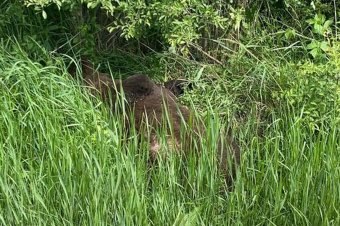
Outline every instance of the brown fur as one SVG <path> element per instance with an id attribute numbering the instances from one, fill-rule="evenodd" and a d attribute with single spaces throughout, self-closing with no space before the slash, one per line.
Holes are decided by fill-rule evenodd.
<path id="1" fill-rule="evenodd" d="M 127 100 L 134 115 L 135 124 L 137 131 L 140 131 L 147 121 L 151 129 L 151 135 L 153 139 L 151 148 L 152 152 L 152 157 L 156 157 L 158 151 L 160 147 L 159 142 L 155 141 L 156 133 L 156 129 L 161 127 L 166 124 L 169 123 L 164 113 L 165 109 L 167 111 L 170 120 L 171 126 L 165 126 L 168 128 L 172 127 L 172 130 L 168 129 L 168 134 L 173 134 L 174 140 L 170 142 L 170 137 L 168 144 L 171 143 L 176 151 L 181 139 L 181 122 L 183 117 L 185 121 L 188 121 L 190 113 L 187 108 L 178 104 L 176 96 L 167 89 L 154 83 L 146 75 L 134 75 L 122 81 L 122 86 Z"/>
<path id="2" fill-rule="evenodd" d="M 150 150 L 151 158 L 155 159 L 162 147 L 156 137 L 156 129 L 161 127 L 169 122 L 164 116 L 164 110 L 166 109 L 170 119 L 170 125 L 165 128 L 173 128 L 168 130 L 168 134 L 174 134 L 168 137 L 167 145 L 172 147 L 175 151 L 179 150 L 179 146 L 188 139 L 188 143 L 181 146 L 184 147 L 190 144 L 191 138 L 196 139 L 200 139 L 197 134 L 204 134 L 204 129 L 199 122 L 194 122 L 194 117 L 188 108 L 179 104 L 176 95 L 180 95 L 177 89 L 180 83 L 173 81 L 167 82 L 167 89 L 163 86 L 155 84 L 147 75 L 133 75 L 124 80 L 113 80 L 106 74 L 95 71 L 93 65 L 87 61 L 82 61 L 82 71 L 85 84 L 91 88 L 92 92 L 99 93 L 104 101 L 107 101 L 110 95 L 114 102 L 121 86 L 124 92 L 128 104 L 128 108 L 134 116 L 135 128 L 139 134 L 146 134 L 144 128 L 147 122 L 151 130 L 150 137 Z M 233 179 L 235 176 L 235 168 L 240 162 L 240 150 L 229 133 L 225 138 L 220 139 L 217 153 L 221 170 L 225 174 L 228 184 L 232 184 Z M 182 120 L 190 124 L 194 125 L 194 133 L 181 134 L 181 128 Z M 183 142 L 182 137 L 191 136 Z M 70 73 L 75 73 L 71 69 Z"/>

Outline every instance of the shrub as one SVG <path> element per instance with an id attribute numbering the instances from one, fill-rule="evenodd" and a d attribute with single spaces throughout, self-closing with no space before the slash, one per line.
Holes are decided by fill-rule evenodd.
<path id="1" fill-rule="evenodd" d="M 336 119 L 339 120 L 340 110 L 340 91 L 339 78 L 340 70 L 339 49 L 340 43 L 336 42 L 330 50 L 328 62 L 317 62 L 310 60 L 303 60 L 297 63 L 288 63 L 280 76 L 282 90 L 279 96 L 277 92 L 273 93 L 273 97 L 278 97 L 282 100 L 285 100 L 296 109 L 301 109 L 304 120 L 311 128 L 316 129 L 321 121 L 327 121 L 335 115 L 339 118 Z"/>
<path id="2" fill-rule="evenodd" d="M 188 44 L 199 39 L 203 31 L 214 28 L 226 28 L 226 18 L 222 16 L 222 12 L 207 0 L 197 0 L 191 1 L 187 0 L 179 1 L 139 1 L 125 0 L 119 1 L 101 0 L 97 1 L 91 0 L 85 0 L 80 2 L 86 3 L 87 8 L 92 9 L 96 9 L 100 8 L 113 19 L 107 28 L 110 32 L 116 31 L 120 31 L 121 35 L 127 39 L 134 38 L 139 38 L 147 36 L 153 33 L 160 34 L 163 41 L 173 47 L 179 47 L 182 52 L 186 52 Z M 25 5 L 34 7 L 37 10 L 41 11 L 44 18 L 49 17 L 44 8 L 54 3 L 59 9 L 64 8 L 73 10 L 73 12 L 77 11 L 77 6 L 79 12 L 80 1 L 58 0 L 25 0 Z"/>

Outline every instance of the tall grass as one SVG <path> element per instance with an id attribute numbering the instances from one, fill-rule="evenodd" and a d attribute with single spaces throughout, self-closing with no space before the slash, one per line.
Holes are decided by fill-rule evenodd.
<path id="1" fill-rule="evenodd" d="M 148 142 L 138 142 L 137 135 L 126 136 L 122 116 L 110 114 L 106 106 L 93 98 L 68 76 L 64 64 L 58 58 L 44 57 L 48 63 L 44 66 L 29 59 L 24 51 L 16 44 L 1 44 L 0 52 L 0 223 L 6 225 L 192 225 L 339 225 L 340 182 L 340 134 L 338 122 L 334 120 L 321 125 L 317 133 L 304 126 L 298 110 L 285 107 L 271 114 L 271 119 L 261 137 L 258 132 L 256 113 L 251 113 L 239 127 L 237 137 L 243 154 L 233 191 L 228 192 L 223 189 L 223 181 L 216 167 L 214 142 L 220 129 L 227 126 L 213 117 L 214 111 L 210 109 L 205 119 L 208 134 L 196 143 L 203 146 L 203 152 L 186 157 L 174 155 L 153 165 L 148 164 Z"/>

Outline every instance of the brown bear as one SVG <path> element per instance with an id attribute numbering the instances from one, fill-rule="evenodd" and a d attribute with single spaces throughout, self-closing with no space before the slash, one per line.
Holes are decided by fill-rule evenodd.
<path id="1" fill-rule="evenodd" d="M 150 132 L 148 138 L 150 141 L 150 155 L 152 160 L 156 159 L 162 146 L 157 139 L 156 130 L 165 125 L 167 133 L 167 145 L 171 146 L 170 150 L 178 151 L 182 147 L 187 147 L 192 143 L 186 142 L 195 139 L 200 139 L 198 134 L 204 134 L 204 126 L 197 120 L 188 108 L 178 103 L 176 96 L 183 94 L 183 81 L 178 81 L 174 80 L 167 82 L 164 86 L 156 84 L 147 75 L 134 75 L 122 80 L 111 79 L 109 75 L 102 73 L 96 71 L 91 63 L 86 60 L 81 60 L 82 72 L 85 85 L 89 86 L 93 93 L 98 93 L 104 101 L 108 101 L 110 97 L 114 102 L 122 89 L 129 109 L 128 113 L 132 113 L 136 131 L 141 135 L 146 135 L 145 126 L 147 125 Z M 229 134 L 219 140 L 217 153 L 221 170 L 225 174 L 228 184 L 231 184 L 235 173 L 235 166 L 240 163 L 240 150 Z M 193 126 L 194 133 L 187 133 L 181 126 L 183 126 L 183 121 Z M 71 67 L 69 72 L 75 76 L 75 70 Z M 232 161 L 228 163 L 228 158 Z M 231 169 L 227 167 L 231 164 Z"/>

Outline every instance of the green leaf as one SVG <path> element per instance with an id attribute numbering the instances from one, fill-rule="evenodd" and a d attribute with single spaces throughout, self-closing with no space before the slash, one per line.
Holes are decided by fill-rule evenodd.
<path id="1" fill-rule="evenodd" d="M 285 35 L 286 39 L 290 39 L 295 37 L 296 36 L 296 32 L 295 29 L 292 29 L 290 28 L 285 31 Z"/>
<path id="2" fill-rule="evenodd" d="M 195 77 L 194 81 L 199 81 L 200 80 L 204 70 L 206 66 L 205 65 L 201 67 L 199 71 L 198 71 L 196 76 Z"/>
<path id="3" fill-rule="evenodd" d="M 318 41 L 314 40 L 309 44 L 307 45 L 307 49 L 313 49 L 318 48 L 320 44 L 319 43 Z"/>
<path id="4" fill-rule="evenodd" d="M 308 19 L 306 22 L 311 25 L 313 25 L 315 22 L 315 20 L 313 19 Z"/>
<path id="5" fill-rule="evenodd" d="M 320 49 L 317 48 L 312 49 L 309 53 L 314 57 L 312 58 L 315 58 L 320 54 L 318 50 Z"/>
<path id="6" fill-rule="evenodd" d="M 326 41 L 322 41 L 324 42 L 321 42 L 320 47 L 323 51 L 327 52 L 329 49 L 330 48 L 328 43 Z"/>
<path id="7" fill-rule="evenodd" d="M 44 19 L 47 19 L 47 14 L 43 9 L 42 11 L 42 15 Z"/>
<path id="8" fill-rule="evenodd" d="M 314 29 L 315 33 L 322 35 L 323 35 L 323 26 L 319 24 L 314 24 Z"/>
<path id="9" fill-rule="evenodd" d="M 329 29 L 330 25 L 334 22 L 330 20 L 328 20 L 324 23 L 323 27 L 325 30 Z"/>
<path id="10" fill-rule="evenodd" d="M 324 24 L 325 20 L 326 20 L 325 15 L 321 14 L 317 14 L 316 13 L 315 18 L 316 23 L 320 24 Z"/>

